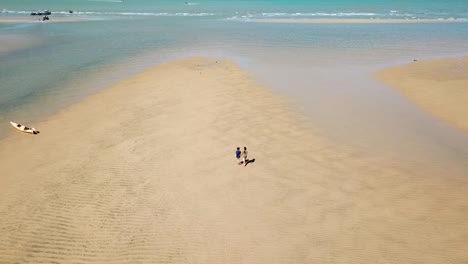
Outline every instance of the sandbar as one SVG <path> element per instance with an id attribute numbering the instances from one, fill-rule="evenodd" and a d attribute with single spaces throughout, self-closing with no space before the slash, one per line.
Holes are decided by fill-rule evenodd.
<path id="1" fill-rule="evenodd" d="M 468 57 L 461 57 L 422 61 L 415 61 L 409 64 L 384 70 L 376 74 L 377 78 L 388 84 L 417 104 L 437 117 L 456 127 L 468 132 Z"/>
<path id="2" fill-rule="evenodd" d="M 276 95 L 231 61 L 199 58 L 189 58 L 157 66 L 116 84 L 36 124 L 28 124 L 42 131 L 36 136 L 24 134 L 13 129 L 10 135 L 0 142 L 0 263 L 269 263 L 427 263 L 466 263 L 468 238 L 466 220 L 468 216 L 467 183 L 454 176 L 467 174 L 451 168 L 439 168 L 427 164 L 415 167 L 395 163 L 376 156 L 337 145 L 316 131 L 313 126 L 287 99 Z M 250 150 L 248 158 L 256 160 L 246 166 L 237 164 L 234 151 L 245 146 Z"/>

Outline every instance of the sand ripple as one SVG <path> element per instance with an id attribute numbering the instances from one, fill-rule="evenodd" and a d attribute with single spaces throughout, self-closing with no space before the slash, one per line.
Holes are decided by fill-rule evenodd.
<path id="1" fill-rule="evenodd" d="M 465 173 L 448 168 L 414 167 L 335 145 L 315 133 L 300 116 L 290 110 L 285 102 L 269 93 L 231 62 L 191 59 L 165 65 L 148 71 L 69 108 L 38 125 L 42 133 L 37 137 L 14 133 L 0 144 L 0 263 L 465 263 L 468 259 L 466 248 L 468 233 L 466 226 L 468 209 L 466 182 L 457 177 Z M 235 146 L 250 148 L 250 157 L 257 160 L 246 167 L 237 165 L 234 156 Z"/>

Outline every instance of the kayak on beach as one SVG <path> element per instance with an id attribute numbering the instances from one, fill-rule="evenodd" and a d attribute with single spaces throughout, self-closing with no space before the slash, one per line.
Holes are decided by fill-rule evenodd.
<path id="1" fill-rule="evenodd" d="M 10 121 L 10 124 L 18 130 L 23 132 L 32 134 L 36 134 L 40 133 L 39 131 L 34 128 L 30 128 L 26 126 L 22 125 L 21 124 Z"/>

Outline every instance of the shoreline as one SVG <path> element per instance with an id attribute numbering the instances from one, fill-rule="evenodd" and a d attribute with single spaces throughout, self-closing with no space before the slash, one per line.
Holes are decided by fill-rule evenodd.
<path id="1" fill-rule="evenodd" d="M 49 16 L 50 20 L 44 21 L 43 22 L 39 15 L 31 18 L 1 18 L 0 16 L 0 23 L 48 23 L 69 22 L 74 22 L 87 21 L 87 19 L 68 18 L 62 17 L 53 17 Z"/>
<path id="2" fill-rule="evenodd" d="M 231 61 L 210 59 L 192 58 L 162 64 L 118 83 L 67 108 L 37 124 L 41 134 L 35 136 L 16 133 L 0 142 L 0 226 L 5 238 L 0 244 L 0 262 L 65 262 L 214 263 L 311 263 L 318 259 L 326 259 L 332 263 L 345 262 L 350 259 L 363 264 L 374 263 L 376 259 L 391 263 L 415 259 L 425 263 L 441 263 L 448 258 L 454 263 L 462 263 L 466 258 L 465 210 L 458 210 L 467 206 L 466 181 L 454 168 L 434 168 L 430 165 L 417 167 L 398 164 L 336 145 L 314 132 L 288 102 L 257 82 L 254 77 Z M 257 160 L 245 167 L 236 165 L 235 148 L 247 146 L 250 159 Z M 432 217 L 435 210 L 439 217 Z"/>
<path id="3" fill-rule="evenodd" d="M 466 133 L 468 130 L 468 107 L 465 102 L 468 102 L 468 70 L 468 56 L 463 57 L 447 58 L 431 60 L 417 61 L 407 64 L 382 70 L 373 75 L 376 79 L 388 85 L 406 97 L 420 107 L 451 126 L 460 129 Z"/>

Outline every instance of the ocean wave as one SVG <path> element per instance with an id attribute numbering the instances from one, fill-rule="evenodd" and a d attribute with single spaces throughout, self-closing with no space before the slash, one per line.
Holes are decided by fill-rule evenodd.
<path id="1" fill-rule="evenodd" d="M 287 16 L 294 17 L 306 17 L 325 16 L 329 16 L 333 17 L 338 16 L 338 17 L 343 16 L 374 16 L 378 15 L 376 13 L 358 12 L 352 12 L 346 13 L 348 12 L 332 13 L 323 13 L 319 12 L 317 13 L 271 13 L 251 14 L 248 15 L 252 16 L 256 16 L 260 15 L 264 17 L 283 17 Z"/>
<path id="2" fill-rule="evenodd" d="M 261 18 L 249 17 L 244 15 L 242 16 L 235 16 L 224 19 L 229 21 L 250 22 L 273 21 L 277 20 L 280 21 L 282 20 L 287 21 L 301 21 L 314 20 L 314 19 L 323 21 L 328 19 L 333 20 L 342 20 L 344 21 L 349 20 L 351 21 L 356 19 L 360 20 L 379 21 L 379 20 L 384 21 L 389 21 L 393 20 L 398 21 L 404 20 L 411 21 L 434 22 L 468 22 L 468 18 L 428 18 L 411 17 L 405 18 L 389 18 L 391 17 L 383 18 L 379 18 L 373 17 L 363 18 L 341 17 L 333 17 L 323 18 L 317 17 L 313 18 L 309 17 L 302 17 L 298 18 L 290 17 L 286 18 L 280 17 L 269 18 L 267 17 Z"/>
<path id="3" fill-rule="evenodd" d="M 101 15 L 122 16 L 165 16 L 169 17 L 173 16 L 177 17 L 178 16 L 194 16 L 192 17 L 201 16 L 213 16 L 216 14 L 210 13 L 192 13 L 182 12 L 176 13 L 160 12 L 156 13 L 150 12 L 84 12 L 76 11 L 78 12 L 73 12 L 78 15 L 82 14 L 89 15 Z M 56 12 L 59 13 L 69 13 L 67 12 Z"/>
<path id="4" fill-rule="evenodd" d="M 230 17 L 226 18 L 226 20 L 251 20 L 274 19 L 329 19 L 327 18 L 334 19 L 414 19 L 435 20 L 439 20 L 439 18 L 452 21 L 464 21 L 468 18 L 463 16 L 458 17 L 453 17 L 447 14 L 424 13 L 418 14 L 414 14 L 406 12 L 402 12 L 397 10 L 391 10 L 380 13 L 368 12 L 336 12 L 331 13 L 325 12 L 308 12 L 300 13 L 302 12 L 290 13 L 284 12 L 266 13 L 268 12 L 258 13 L 249 12 L 241 13 L 237 13 Z"/>
<path id="5" fill-rule="evenodd" d="M 327 13 L 323 12 L 307 13 L 290 13 L 278 12 L 276 13 L 252 13 L 238 14 L 227 19 L 246 18 L 256 19 L 271 18 L 326 18 L 330 17 L 337 18 L 372 18 L 370 17 L 379 18 L 385 18 L 389 16 L 393 16 L 410 17 L 413 15 L 411 14 L 399 14 L 395 12 L 389 13 L 385 13 L 361 12 L 347 12 Z"/>
<path id="6" fill-rule="evenodd" d="M 175 13 L 165 12 L 110 12 L 88 11 L 74 11 L 71 14 L 68 10 L 66 11 L 52 11 L 53 16 L 55 14 L 71 16 L 81 16 L 85 15 L 92 16 L 153 16 L 176 17 L 198 17 L 213 16 L 217 14 L 212 13 L 197 13 L 179 12 Z M 30 14 L 32 11 L 13 11 L 9 10 L 8 13 L 13 14 Z"/>
<path id="7" fill-rule="evenodd" d="M 428 20 L 432 19 L 437 20 L 443 19 L 451 21 L 464 21 L 468 18 L 462 14 L 457 18 L 454 14 L 434 13 L 412 13 L 394 10 L 385 11 L 381 13 L 373 12 L 260 12 L 245 12 L 221 13 L 215 12 L 211 13 L 205 12 L 142 12 L 92 11 L 73 11 L 71 14 L 69 10 L 57 11 L 52 10 L 52 15 L 67 16 L 92 16 L 93 18 L 100 17 L 104 18 L 109 17 L 198 17 L 208 17 L 210 16 L 226 20 L 245 20 L 268 19 L 328 19 L 326 18 L 335 19 L 421 19 Z M 29 15 L 31 10 L 26 11 L 22 10 L 10 10 L 2 9 L 0 13 L 16 15 Z M 121 1 L 119 0 L 92 0 L 95 1 Z M 188 3 L 192 5 L 197 3 Z"/>

